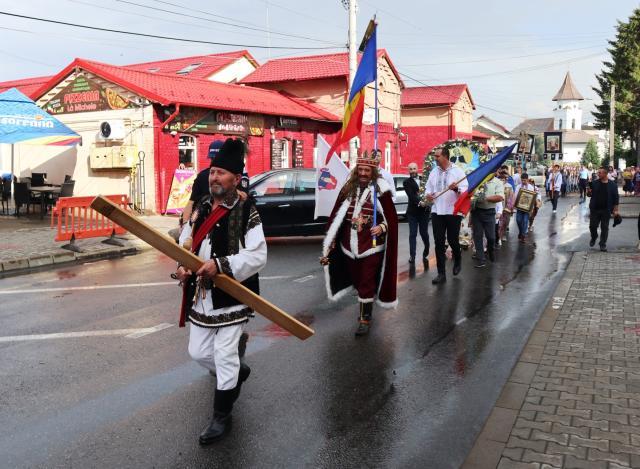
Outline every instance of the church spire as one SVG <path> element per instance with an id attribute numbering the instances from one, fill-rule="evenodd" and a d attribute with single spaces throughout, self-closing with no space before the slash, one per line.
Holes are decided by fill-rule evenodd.
<path id="1" fill-rule="evenodd" d="M 567 100 L 585 100 L 582 96 L 578 91 L 572 80 L 569 72 L 567 72 L 563 83 L 561 87 L 552 100 L 554 101 Z"/>

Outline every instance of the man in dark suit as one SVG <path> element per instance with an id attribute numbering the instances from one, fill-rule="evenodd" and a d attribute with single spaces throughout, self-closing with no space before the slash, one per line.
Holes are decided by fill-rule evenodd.
<path id="1" fill-rule="evenodd" d="M 409 225 L 409 244 L 410 254 L 409 263 L 415 263 L 417 231 L 419 230 L 424 246 L 423 255 L 423 262 L 426 270 L 428 267 L 429 240 L 428 229 L 430 210 L 428 207 L 423 207 L 419 205 L 420 199 L 419 194 L 420 180 L 418 174 L 418 167 L 416 163 L 409 163 L 408 168 L 410 177 L 403 182 L 403 186 L 408 198 L 408 202 L 406 214 Z"/>
<path id="2" fill-rule="evenodd" d="M 591 235 L 590 246 L 593 247 L 598 237 L 598 225 L 600 225 L 600 240 L 599 244 L 601 252 L 607 251 L 606 244 L 608 236 L 609 226 L 609 222 L 611 215 L 618 216 L 619 197 L 617 183 L 608 179 L 608 173 L 606 167 L 601 167 L 598 171 L 598 179 L 592 181 L 587 190 L 587 196 L 591 198 L 589 206 L 590 210 L 590 224 L 589 226 Z"/>

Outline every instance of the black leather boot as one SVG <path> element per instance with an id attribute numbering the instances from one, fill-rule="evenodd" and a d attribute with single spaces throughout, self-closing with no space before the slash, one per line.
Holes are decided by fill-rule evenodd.
<path id="1" fill-rule="evenodd" d="M 245 332 L 243 332 L 240 337 L 238 347 L 239 356 L 241 360 L 243 359 L 246 351 L 246 347 L 249 337 L 249 335 Z"/>
<path id="2" fill-rule="evenodd" d="M 355 334 L 356 337 L 363 336 L 367 335 L 369 333 L 370 325 L 372 318 L 372 314 L 373 302 L 367 303 L 359 303 L 360 307 L 360 311 L 359 324 Z"/>
<path id="3" fill-rule="evenodd" d="M 229 432 L 231 425 L 231 413 L 236 396 L 236 388 L 229 390 L 215 390 L 214 411 L 212 419 L 210 423 L 199 436 L 199 443 L 202 445 L 207 445 L 219 440 L 225 436 Z"/>

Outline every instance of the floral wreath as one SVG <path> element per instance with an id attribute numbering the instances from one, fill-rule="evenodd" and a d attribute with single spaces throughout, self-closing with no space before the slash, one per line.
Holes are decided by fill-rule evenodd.
<path id="1" fill-rule="evenodd" d="M 437 150 L 445 148 L 449 150 L 451 159 L 452 156 L 457 156 L 461 153 L 456 154 L 456 149 L 464 148 L 465 149 L 469 149 L 471 153 L 476 153 L 478 156 L 481 164 L 485 162 L 489 159 L 483 145 L 477 142 L 464 139 L 452 139 L 445 142 L 434 147 L 424 158 L 422 175 L 422 179 L 420 185 L 420 192 L 424 201 L 425 186 L 431 171 L 435 164 L 434 156 Z M 471 172 L 471 168 L 465 172 Z"/>

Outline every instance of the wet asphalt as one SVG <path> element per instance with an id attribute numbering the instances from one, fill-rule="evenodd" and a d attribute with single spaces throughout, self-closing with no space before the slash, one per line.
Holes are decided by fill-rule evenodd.
<path id="1" fill-rule="evenodd" d="M 462 464 L 573 251 L 588 250 L 586 210 L 575 197 L 561 199 L 557 215 L 545 202 L 526 246 L 517 243 L 515 220 L 511 225 L 510 241 L 497 251 L 497 261 L 483 269 L 473 269 L 470 250 L 463 253 L 463 273 L 453 278 L 449 261 L 447 284 L 431 286 L 436 262 L 428 273 L 408 266 L 407 223 L 401 224 L 399 262 L 399 306 L 397 310 L 374 309 L 374 326 L 368 338 L 354 339 L 357 311 L 355 296 L 328 303 L 319 264 L 320 238 L 270 239 L 269 262 L 262 274 L 262 295 L 315 328 L 316 335 L 304 342 L 292 337 L 259 316 L 250 323 L 247 362 L 253 369 L 234 410 L 232 432 L 225 440 L 204 449 L 197 444 L 197 436 L 210 418 L 215 380 L 187 356 L 187 330 L 176 327 L 181 290 L 168 277 L 175 263 L 152 251 L 137 256 L 0 280 L 0 467 L 186 467 L 392 467 L 457 468 Z M 74 332 L 145 328 L 168 324 L 160 330 L 134 339 L 123 334 L 3 342 L 1 337 Z M 78 287 L 116 285 L 109 289 L 78 289 Z M 613 229 L 610 248 L 616 243 Z"/>

